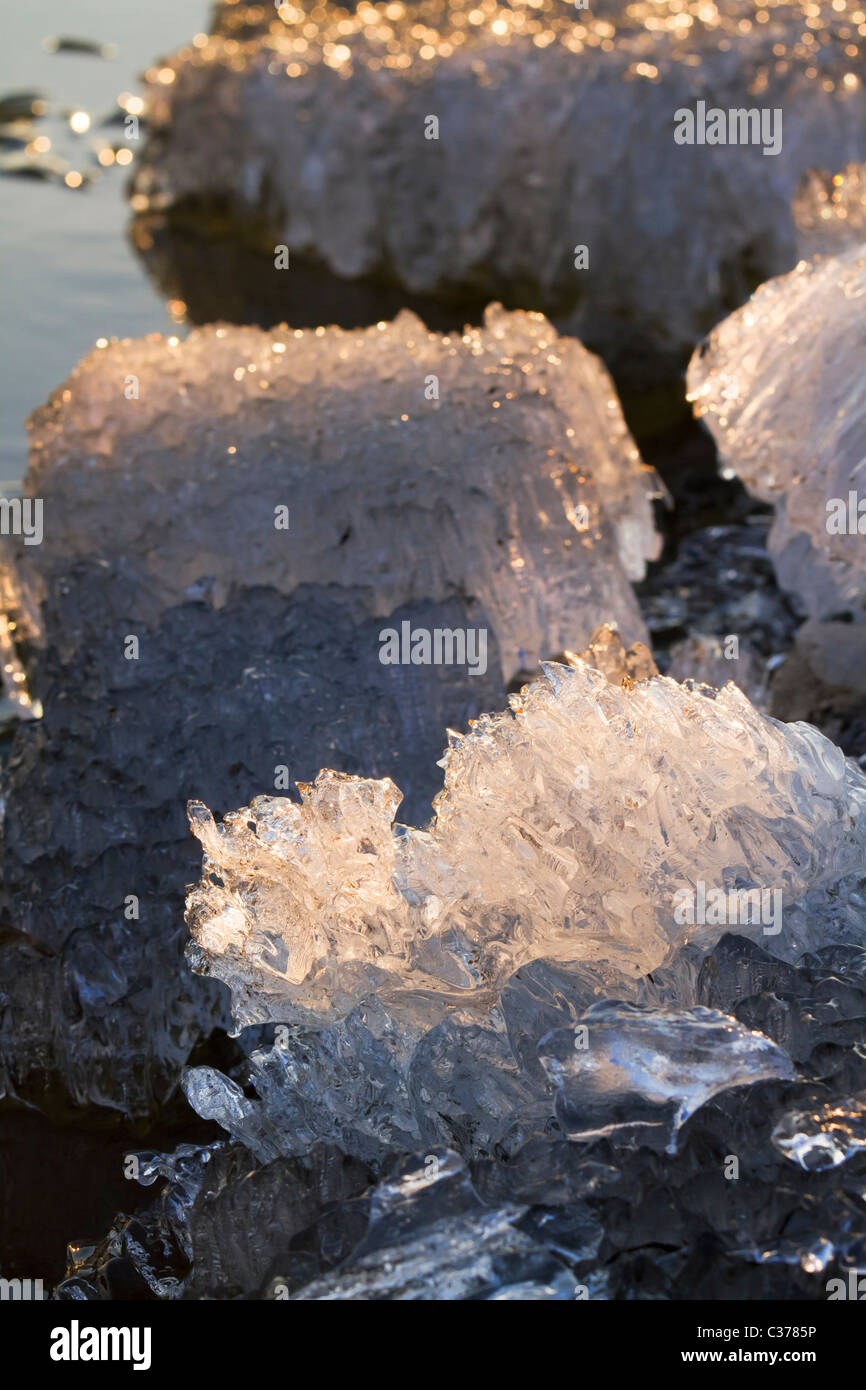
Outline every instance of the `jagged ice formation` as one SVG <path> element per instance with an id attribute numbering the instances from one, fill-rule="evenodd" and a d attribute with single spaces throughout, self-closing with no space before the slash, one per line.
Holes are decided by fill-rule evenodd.
<path id="1" fill-rule="evenodd" d="M 838 750 L 809 725 L 785 726 L 760 715 L 733 684 L 719 692 L 658 677 L 618 687 L 576 657 L 571 666 L 550 665 L 544 678 L 510 698 L 510 712 L 477 721 L 468 736 L 452 735 L 434 821 L 425 832 L 392 826 L 400 796 L 390 780 L 371 781 L 323 771 L 299 803 L 265 795 L 218 826 L 204 806 L 193 802 L 190 820 L 205 849 L 204 880 L 190 897 L 188 917 L 197 964 L 230 984 L 238 1021 L 333 1022 L 370 997 L 429 1011 L 431 997 L 453 1007 L 486 1011 L 514 970 L 538 957 L 588 961 L 637 977 L 659 966 L 676 943 L 709 943 L 717 933 L 713 925 L 676 923 L 674 893 L 701 881 L 727 891 L 774 886 L 784 898 L 784 922 L 774 946 L 792 959 L 827 933 L 814 914 L 819 902 L 842 934 L 863 928 L 856 888 L 866 845 L 863 816 L 866 781 Z"/>
<path id="2" fill-rule="evenodd" d="M 198 1041 L 226 1019 L 219 992 L 188 976 L 180 962 L 182 898 L 196 862 L 182 807 L 202 794 L 226 811 L 283 774 L 307 781 L 324 765 L 353 774 L 395 778 L 406 791 L 405 818 L 422 824 L 442 780 L 435 763 L 447 730 L 504 702 L 503 675 L 589 637 L 600 617 L 616 620 L 630 637 L 645 633 L 627 575 L 638 576 L 658 545 L 649 499 L 659 486 L 638 458 L 604 369 L 577 343 L 559 339 L 542 317 L 491 310 L 485 327 L 448 340 L 428 332 L 410 315 L 359 333 L 208 329 L 182 342 L 157 338 L 99 346 L 31 422 L 32 456 L 25 490 L 44 504 L 42 544 L 7 537 L 4 591 L 22 634 L 35 641 L 34 694 L 46 710 L 42 722 L 19 731 L 5 775 L 4 898 L 8 921 L 20 934 L 0 952 L 6 1007 L 0 1030 L 0 1085 L 11 1094 L 48 1108 L 90 1102 L 138 1114 L 159 1110 Z M 382 631 L 484 632 L 484 662 L 468 665 L 382 664 Z M 129 895 L 138 899 L 139 918 L 126 918 Z M 140 643 L 136 660 L 126 660 L 129 637 Z"/>
<path id="3" fill-rule="evenodd" d="M 589 1073 L 577 1075 L 584 1102 L 592 1098 L 594 1004 L 611 997 L 663 1011 L 629 1044 L 638 1055 L 643 1035 L 672 1050 L 671 1081 L 652 1091 L 659 1058 L 627 1072 L 651 1109 L 672 1102 L 666 1135 L 717 1089 L 764 1076 L 792 1076 L 787 1056 L 716 1012 L 703 1023 L 669 1011 L 695 1004 L 694 977 L 701 956 L 731 924 L 791 962 L 832 940 L 863 948 L 866 919 L 863 895 L 866 779 L 816 729 L 781 724 L 759 714 L 733 684 L 721 691 L 653 676 L 632 680 L 622 651 L 620 680 L 612 660 L 606 677 L 577 658 L 511 698 L 511 713 L 482 719 L 445 754 L 446 780 L 425 832 L 392 825 L 399 798 L 393 784 L 324 773 L 294 801 L 262 796 L 218 826 L 203 805 L 192 804 L 191 822 L 205 849 L 203 880 L 188 898 L 192 966 L 229 984 L 237 1025 L 279 1025 L 240 1034 L 249 1059 L 244 1084 L 205 1066 L 186 1072 L 186 1093 L 199 1114 L 218 1121 L 265 1162 L 326 1139 L 373 1163 L 391 1149 L 454 1143 L 463 1151 L 516 1154 L 553 1113 L 556 1066 L 543 1061 L 545 1030 L 583 1024 L 590 1029 Z M 781 910 L 772 920 L 735 907 L 739 890 L 767 889 Z M 677 911 L 683 891 L 697 904 L 724 889 L 722 914 Z M 613 1019 L 620 1056 L 634 1020 L 626 1013 Z M 625 1077 L 600 1102 L 613 1109 L 629 1093 Z M 700 1028 L 725 1042 L 706 1063 Z"/>

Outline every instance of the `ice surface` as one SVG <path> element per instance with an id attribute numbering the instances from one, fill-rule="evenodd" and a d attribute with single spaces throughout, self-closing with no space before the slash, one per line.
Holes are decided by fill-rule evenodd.
<path id="1" fill-rule="evenodd" d="M 796 1109 L 784 1115 L 773 1130 L 772 1139 L 779 1151 L 808 1171 L 822 1171 L 839 1165 L 866 1149 L 866 1094 L 843 1097 L 836 1101 L 817 1105 L 811 1110 Z"/>
<path id="2" fill-rule="evenodd" d="M 578 342 L 558 337 L 543 317 L 493 308 L 481 328 L 448 338 L 430 334 L 411 313 L 358 332 L 206 328 L 181 341 L 157 337 L 109 344 L 91 353 L 31 422 L 31 462 L 24 490 L 44 500 L 44 539 L 40 546 L 15 546 L 16 574 L 32 624 L 44 593 L 85 556 L 115 569 L 103 603 L 113 620 L 154 625 L 168 607 L 199 597 L 219 607 L 239 591 L 260 584 L 288 594 L 305 583 L 364 590 L 370 616 L 384 617 L 411 601 L 474 599 L 487 614 L 506 678 L 570 647 L 584 646 L 599 621 L 615 621 L 628 642 L 646 636 L 628 579 L 639 579 L 659 547 L 650 499 L 661 487 L 637 455 L 606 371 Z"/>
<path id="3" fill-rule="evenodd" d="M 283 1160 L 258 1169 L 241 1147 L 216 1144 L 199 1150 L 186 1146 L 169 1157 L 145 1157 L 141 1180 L 150 1183 L 163 1174 L 170 1181 L 156 1206 L 135 1217 L 120 1217 L 99 1247 L 71 1249 L 68 1276 L 57 1293 L 61 1299 L 128 1296 L 249 1298 L 317 1300 L 560 1300 L 574 1298 L 578 1283 L 557 1243 L 557 1231 L 532 1230 L 525 1205 L 513 1202 L 493 1206 L 482 1201 L 460 1156 L 445 1150 L 398 1160 L 387 1178 L 371 1188 L 369 1172 L 337 1151 L 321 1144 L 304 1160 Z M 583 1217 L 583 1242 L 599 1242 L 589 1213 Z"/>
<path id="4" fill-rule="evenodd" d="M 526 1209 L 513 1203 L 496 1209 L 483 1205 L 471 1187 L 464 1164 L 456 1156 L 432 1154 L 425 1163 L 405 1161 L 392 1179 L 375 1190 L 372 1198 L 369 1231 L 336 1277 L 310 1283 L 297 1296 L 298 1301 L 365 1300 L 413 1300 L 536 1301 L 573 1299 L 578 1283 L 564 1262 L 517 1226 Z M 279 1274 L 271 1282 L 271 1292 L 281 1283 Z"/>
<path id="5" fill-rule="evenodd" d="M 365 1117 L 384 1112 L 388 1078 L 368 1046 L 378 1020 L 367 1011 L 368 1051 L 357 1054 L 361 1030 L 290 1031 L 281 1047 L 265 1046 L 261 1028 L 240 1035 L 258 1094 L 269 1071 L 268 1115 L 276 1121 L 282 1103 L 284 1129 L 270 1154 L 231 1141 L 159 1155 L 139 1154 L 141 1183 L 165 1182 L 153 1205 L 118 1219 L 104 1241 L 70 1250 L 69 1276 L 58 1297 L 82 1299 L 128 1296 L 299 1299 L 504 1297 L 634 1297 L 717 1297 L 720 1286 L 732 1298 L 825 1298 L 827 1278 L 846 1265 L 862 1267 L 866 1148 L 817 1173 L 790 1161 L 773 1136 L 793 1108 L 820 1120 L 825 1105 L 838 1140 L 860 1125 L 866 1070 L 866 951 L 827 945 L 794 966 L 741 935 L 727 934 L 709 953 L 683 946 L 665 968 L 635 984 L 636 1009 L 599 1001 L 599 980 L 583 967 L 541 961 L 517 971 L 501 995 L 502 1026 L 437 1025 L 409 1072 L 419 1122 L 428 1125 L 421 1147 L 396 1128 L 376 1155 L 360 1158 L 347 1132 L 337 1143 L 315 1143 L 301 1105 L 347 1116 L 344 1093 L 366 1069 Z M 782 1049 L 792 1038 L 803 1064 L 798 1082 L 774 1077 L 709 1096 L 679 1133 L 676 1151 L 662 1157 L 646 1125 L 612 1125 L 607 1136 L 567 1141 L 554 1115 L 555 1093 L 539 1061 L 562 1036 L 573 1049 L 574 1025 L 603 1017 L 638 1090 L 616 1098 L 624 1119 L 647 1118 L 647 1090 L 697 1091 L 727 1069 L 726 1086 L 755 1075 L 732 1060 L 730 1045 L 789 1074 Z M 504 1144 L 495 1135 L 506 1100 L 504 1061 L 508 1056 L 533 1104 Z M 250 1122 L 249 1073 L 241 1065 L 233 1070 L 236 1110 L 220 1117 L 229 1130 Z M 703 1057 L 697 1074 L 677 1078 L 678 1061 L 694 1063 L 696 1050 Z M 723 1061 L 700 1050 L 709 1035 L 721 1039 Z M 448 1146 L 428 1136 L 446 1121 Z M 311 1084 L 301 1099 L 298 1077 L 306 1067 Z M 292 1080 L 278 1081 L 277 1053 Z M 319 1044 L 321 1071 L 316 1078 L 311 1055 Z M 784 1023 L 797 1013 L 796 1038 Z"/>
<path id="6" fill-rule="evenodd" d="M 849 658 L 853 642 L 861 660 L 849 660 L 850 674 L 862 690 L 866 675 L 866 514 L 866 446 L 866 354 L 862 329 L 866 289 L 866 251 L 858 244 L 834 258 L 799 265 L 792 273 L 762 286 L 749 303 L 722 323 L 694 355 L 687 375 L 690 397 L 716 439 L 724 466 L 734 471 L 753 494 L 775 505 L 776 515 L 768 542 L 781 586 L 795 595 L 814 623 L 815 670 L 820 674 L 825 663 L 838 665 L 838 639 L 832 619 L 846 618 L 857 629 L 848 635 Z"/>
<path id="7" fill-rule="evenodd" d="M 833 930 L 859 940 L 865 923 L 857 887 L 866 843 L 866 780 L 829 741 L 807 725 L 786 726 L 761 716 L 732 684 L 720 692 L 659 677 L 617 686 L 576 657 L 572 666 L 549 665 L 545 677 L 510 699 L 510 712 L 477 720 L 468 736 L 452 736 L 435 818 L 426 832 L 392 826 L 400 796 L 392 781 L 353 778 L 326 770 L 301 790 L 301 803 L 265 795 L 218 825 L 201 802 L 190 805 L 191 823 L 205 850 L 202 882 L 187 901 L 193 966 L 228 983 L 239 1023 L 282 1021 L 316 1027 L 339 1021 L 370 997 L 427 1022 L 450 1007 L 486 1013 L 512 972 L 539 957 L 596 964 L 602 975 L 639 977 L 661 965 L 672 948 L 687 941 L 707 946 L 720 936 L 719 916 L 699 907 L 699 896 L 760 889 L 780 910 L 746 931 L 791 960 Z M 682 890 L 693 894 L 691 920 L 677 909 Z"/>
<path id="8" fill-rule="evenodd" d="M 685 355 L 708 327 L 764 279 L 792 267 L 797 255 L 791 204 L 805 171 L 866 158 L 862 56 L 849 47 L 858 22 L 856 0 L 777 4 L 756 24 L 753 0 L 592 4 L 585 12 L 564 1 L 462 8 L 437 0 L 401 6 L 361 4 L 354 14 L 328 4 L 311 16 L 304 6 L 223 5 L 215 34 L 153 68 L 147 93 L 151 138 L 135 177 L 133 206 L 139 213 L 191 204 L 233 213 L 246 239 L 269 253 L 283 243 L 299 258 L 285 274 L 303 276 L 306 256 L 347 277 L 376 276 L 415 292 L 503 297 L 569 317 L 576 332 L 637 373 L 658 371 L 661 354 Z M 674 142 L 675 112 L 702 100 L 711 107 L 783 111 L 781 149 L 766 156 L 761 144 L 689 145 Z M 589 247 L 589 269 L 574 269 L 577 245 Z M 424 138 L 431 114 L 439 120 L 438 139 Z M 805 40 L 821 33 L 821 64 Z"/>
<path id="9" fill-rule="evenodd" d="M 290 1250 L 294 1239 L 323 1219 L 327 1227 L 327 1213 L 343 1202 L 342 1237 L 348 1246 L 341 1252 L 339 1232 L 332 1221 L 327 1246 L 332 1260 L 349 1253 L 367 1226 L 364 1195 L 372 1177 L 367 1169 L 337 1150 L 320 1145 L 301 1160 L 287 1159 L 259 1169 L 243 1147 L 220 1142 L 202 1147 L 184 1145 L 169 1155 L 138 1153 L 139 1181 L 148 1186 L 165 1179 L 154 1206 L 132 1216 L 120 1215 L 106 1239 L 95 1246 L 70 1246 L 68 1277 L 58 1290 L 58 1298 L 122 1297 L 174 1299 L 180 1296 L 233 1298 L 258 1292 L 276 1254 Z M 360 1202 L 356 1220 L 352 1208 Z"/>
<path id="10" fill-rule="evenodd" d="M 697 1109 L 718 1092 L 772 1078 L 793 1079 L 796 1073 L 787 1054 L 761 1034 L 744 1028 L 726 1015 L 701 1006 L 687 1011 L 644 1011 L 632 1005 L 597 1004 L 573 1026 L 553 1032 L 541 1041 L 540 1058 L 557 1088 L 556 1114 L 567 1137 L 582 1141 L 626 1129 L 644 1142 L 652 1142 L 653 1131 L 667 1143 L 668 1152 L 676 1152 L 677 1131 Z"/>
<path id="11" fill-rule="evenodd" d="M 67 593 L 51 598 L 43 614 L 52 643 L 38 662 L 46 713 L 40 722 L 20 729 L 3 776 L 6 812 L 3 852 L 3 894 L 7 918 L 25 936 L 0 950 L 0 970 L 6 1006 L 0 1027 L 0 1087 L 35 1104 L 53 1106 L 62 1090 L 78 1105 L 90 1102 L 140 1114 L 159 1109 L 197 1042 L 228 1019 L 221 989 L 191 976 L 183 961 L 183 900 L 200 862 L 183 808 L 190 795 L 204 795 L 225 809 L 278 777 L 305 780 L 326 761 L 348 773 L 392 775 L 407 788 L 407 818 L 423 824 L 443 778 L 436 762 L 447 727 L 458 727 L 505 699 L 492 634 L 489 670 L 475 678 L 459 667 L 387 667 L 378 662 L 379 620 L 367 618 L 362 598 L 345 591 L 303 586 L 289 597 L 261 588 L 237 596 L 218 612 L 201 602 L 176 605 L 143 640 L 139 661 L 125 661 L 120 637 L 109 629 L 97 639 L 94 620 L 112 600 L 103 567 L 78 565 Z M 392 621 L 453 628 L 476 622 L 478 613 L 453 600 L 399 609 Z"/>
<path id="12" fill-rule="evenodd" d="M 155 338 L 98 347 L 33 420 L 28 493 L 44 501 L 44 537 L 39 547 L 8 537 L 3 589 L 23 635 L 37 640 L 34 695 L 46 708 L 43 722 L 19 731 L 5 776 L 4 899 L 9 923 L 24 936 L 3 946 L 0 960 L 8 1006 L 0 1032 L 0 1087 L 35 1104 L 94 1102 L 139 1114 L 160 1109 L 197 1042 L 226 1020 L 219 990 L 191 979 L 181 962 L 183 892 L 196 867 L 183 807 L 194 796 L 226 810 L 262 790 L 313 778 L 321 767 L 400 783 L 407 822 L 424 823 L 442 779 L 436 763 L 448 730 L 504 703 L 503 676 L 589 638 L 600 617 L 639 639 L 645 632 L 627 574 L 637 578 L 658 545 L 649 502 L 658 485 L 637 456 L 605 371 L 577 342 L 559 340 L 543 318 L 490 309 L 486 327 L 449 340 L 429 333 L 410 315 L 359 333 L 208 329 L 182 343 Z M 382 664 L 382 632 L 409 630 L 485 633 L 484 660 L 469 664 Z M 130 635 L 140 643 L 136 659 L 125 659 Z M 431 376 L 438 380 L 438 400 L 424 396 Z"/>

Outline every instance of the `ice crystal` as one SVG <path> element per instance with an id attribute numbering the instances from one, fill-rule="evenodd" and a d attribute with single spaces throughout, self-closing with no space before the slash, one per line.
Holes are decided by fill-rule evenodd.
<path id="1" fill-rule="evenodd" d="M 510 699 L 510 712 L 477 720 L 467 736 L 452 735 L 434 819 L 425 831 L 392 825 L 401 797 L 392 782 L 324 772 L 294 800 L 264 796 L 218 825 L 200 802 L 191 804 L 191 823 L 205 850 L 203 879 L 187 901 L 193 963 L 230 984 L 238 1022 L 288 1021 L 314 1027 L 337 1022 L 368 999 L 427 1024 L 450 1008 L 486 1013 L 511 974 L 538 957 L 590 964 L 611 979 L 644 976 L 687 940 L 708 947 L 732 920 L 791 960 L 826 937 L 831 921 L 840 937 L 863 932 L 862 904 L 857 891 L 866 842 L 866 780 L 829 741 L 808 725 L 786 726 L 759 714 L 733 684 L 720 691 L 658 677 L 616 685 L 576 657 L 571 665 L 549 665 L 545 677 Z M 756 895 L 779 912 L 756 916 Z M 748 913 L 737 906 L 748 893 L 753 901 Z"/>

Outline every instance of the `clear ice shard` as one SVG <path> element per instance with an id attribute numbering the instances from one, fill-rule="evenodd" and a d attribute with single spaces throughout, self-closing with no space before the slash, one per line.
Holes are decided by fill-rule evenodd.
<path id="1" fill-rule="evenodd" d="M 786 1157 L 808 1171 L 823 1171 L 840 1165 L 866 1149 L 866 1092 L 858 1095 L 841 1097 L 829 1103 L 817 1104 L 811 1109 L 796 1108 L 783 1115 L 772 1132 L 773 1145 Z"/>
<path id="2" fill-rule="evenodd" d="M 813 668 L 839 686 L 866 689 L 866 393 L 866 347 L 862 328 L 866 297 L 866 247 L 858 244 L 829 259 L 801 263 L 792 273 L 763 285 L 746 305 L 720 324 L 693 356 L 688 373 L 689 396 L 717 442 L 723 465 L 734 472 L 754 495 L 776 506 L 768 543 L 782 588 L 795 595 L 810 620 L 803 634 Z"/>
<path id="3" fill-rule="evenodd" d="M 671 1153 L 676 1151 L 678 1130 L 697 1109 L 719 1092 L 768 1079 L 795 1079 L 795 1071 L 788 1055 L 762 1034 L 748 1029 L 726 1015 L 700 1006 L 684 1011 L 646 1011 L 629 1004 L 598 1003 L 569 1028 L 556 1030 L 541 1041 L 538 1055 L 557 1089 L 556 1113 L 565 1135 L 572 1140 L 589 1140 L 627 1129 L 637 1142 L 651 1142 L 658 1135 Z"/>
<path id="4" fill-rule="evenodd" d="M 610 980 L 643 977 L 686 941 L 710 947 L 731 922 L 790 961 L 829 938 L 862 942 L 864 914 L 861 886 L 866 845 L 866 778 L 832 744 L 808 724 L 787 726 L 760 715 L 733 684 L 720 691 L 657 677 L 616 685 L 576 657 L 571 665 L 549 664 L 544 677 L 510 698 L 510 712 L 477 720 L 467 736 L 452 735 L 434 819 L 424 831 L 392 825 L 401 797 L 392 782 L 322 772 L 313 784 L 300 787 L 301 802 L 263 795 L 219 824 L 202 804 L 191 803 L 191 824 L 204 849 L 203 879 L 187 900 L 193 967 L 229 984 L 237 1023 L 287 1022 L 315 1028 L 337 1023 L 371 998 L 413 1023 L 430 1023 L 450 1009 L 483 1018 L 514 971 L 541 957 L 591 966 Z"/>
<path id="5" fill-rule="evenodd" d="M 578 1283 L 564 1261 L 518 1226 L 527 1209 L 515 1203 L 496 1208 L 484 1205 L 472 1188 L 464 1162 L 455 1154 L 404 1161 L 391 1178 L 373 1191 L 368 1232 L 335 1276 L 312 1282 L 294 1296 L 298 1301 L 395 1300 L 545 1301 L 574 1299 Z M 278 1273 L 271 1281 L 270 1294 L 281 1281 Z"/>
<path id="6" fill-rule="evenodd" d="M 417 293 L 474 293 L 488 299 L 513 296 L 551 313 L 569 315 L 573 329 L 622 365 L 647 373 L 665 353 L 683 356 L 732 303 L 744 302 L 756 282 L 789 269 L 797 261 L 792 202 L 805 171 L 866 158 L 866 103 L 861 56 L 849 54 L 857 0 L 774 4 L 767 24 L 755 23 L 753 0 L 722 0 L 716 5 L 595 3 L 586 11 L 559 0 L 542 8 L 525 0 L 477 9 L 469 23 L 440 0 L 402 6 L 319 7 L 313 21 L 303 6 L 222 5 L 214 34 L 162 63 L 147 89 L 150 140 L 135 178 L 135 208 L 152 212 L 189 204 L 229 208 L 268 255 L 283 244 L 297 257 L 286 274 L 302 276 L 305 256 L 345 277 L 377 276 Z M 782 140 L 729 141 L 725 149 L 675 141 L 675 112 L 710 108 L 784 112 Z M 821 35 L 821 67 L 802 40 L 806 18 Z M 577 246 L 588 248 L 589 265 L 580 265 Z M 428 36 L 419 52 L 418 25 Z"/>
<path id="7" fill-rule="evenodd" d="M 660 548 L 651 510 L 662 486 L 638 456 L 606 370 L 578 341 L 558 337 L 544 317 L 492 307 L 482 326 L 448 338 L 429 332 L 412 313 L 357 332 L 212 327 L 193 331 L 186 340 L 152 338 L 112 343 L 92 351 L 30 423 L 32 453 L 24 491 L 43 500 L 45 523 L 41 546 L 15 545 L 13 575 L 21 589 L 21 611 L 38 630 L 38 602 L 83 559 L 99 562 L 115 575 L 116 596 L 105 599 L 120 620 L 155 625 L 167 608 L 200 598 L 219 608 L 240 591 L 261 584 L 288 595 L 303 584 L 332 585 L 365 595 L 370 617 L 385 617 L 407 602 L 475 599 L 498 642 L 504 676 L 535 668 L 540 658 L 585 645 L 599 621 L 616 622 L 628 642 L 647 637 L 631 586 Z"/>

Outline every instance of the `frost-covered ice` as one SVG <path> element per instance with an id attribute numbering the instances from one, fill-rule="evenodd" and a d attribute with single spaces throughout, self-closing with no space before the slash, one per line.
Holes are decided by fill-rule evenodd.
<path id="1" fill-rule="evenodd" d="M 133 205 L 139 212 L 191 204 L 233 209 L 245 232 L 265 252 L 285 243 L 299 259 L 286 274 L 302 276 L 307 256 L 345 277 L 378 276 L 415 292 L 499 297 L 568 317 L 573 329 L 622 365 L 645 375 L 659 369 L 658 353 L 679 357 L 756 284 L 796 263 L 796 236 L 791 206 L 805 171 L 866 159 L 866 104 L 862 55 L 850 47 L 857 30 L 857 0 L 777 4 L 756 22 L 753 0 L 594 3 L 579 12 L 569 2 L 458 7 L 441 0 L 399 6 L 360 4 L 353 13 L 328 4 L 310 14 L 304 6 L 221 6 L 216 33 L 155 66 L 149 76 L 148 109 L 152 135 L 136 174 Z M 781 147 L 771 155 L 758 142 L 715 147 L 674 143 L 675 113 L 702 100 L 708 108 L 783 111 Z M 589 247 L 589 269 L 575 269 L 575 246 Z M 438 139 L 424 138 L 432 116 L 438 120 Z M 820 64 L 811 37 L 820 32 Z"/>
<path id="2" fill-rule="evenodd" d="M 786 726 L 761 716 L 733 684 L 719 692 L 658 677 L 615 685 L 576 657 L 571 666 L 549 665 L 545 677 L 510 698 L 510 712 L 477 720 L 468 736 L 452 735 L 435 818 L 424 832 L 393 825 L 400 797 L 392 782 L 359 779 L 323 771 L 298 802 L 264 795 L 218 824 L 200 802 L 191 805 L 191 823 L 205 850 L 203 878 L 188 900 L 194 965 L 230 984 L 238 1022 L 287 1021 L 316 1026 L 339 1021 L 371 996 L 421 1020 L 455 1007 L 485 1012 L 513 972 L 538 957 L 592 963 L 613 980 L 652 972 L 685 940 L 710 946 L 726 918 L 695 906 L 691 918 L 679 911 L 677 893 L 760 891 L 779 905 L 779 913 L 743 928 L 760 939 L 773 935 L 776 952 L 792 959 L 834 930 L 857 937 L 865 925 L 857 886 L 866 848 L 866 780 L 829 741 L 808 725 Z"/>
<path id="3" fill-rule="evenodd" d="M 482 328 L 448 338 L 429 333 L 412 314 L 356 332 L 206 328 L 181 341 L 152 338 L 110 344 L 91 353 L 31 422 L 32 455 L 25 490 L 44 500 L 45 534 L 40 547 L 15 546 L 16 572 L 32 624 L 45 591 L 84 557 L 115 568 L 103 605 L 114 619 L 155 624 L 167 607 L 200 597 L 219 607 L 239 591 L 263 584 L 287 595 L 302 584 L 335 585 L 365 593 L 370 616 L 386 616 L 406 602 L 475 598 L 493 629 L 506 678 L 548 656 L 586 644 L 598 622 L 615 621 L 628 642 L 646 635 L 630 585 L 659 550 L 650 501 L 661 486 L 638 457 L 605 368 L 575 340 L 560 339 L 544 318 L 492 307 Z"/>
<path id="4" fill-rule="evenodd" d="M 836 257 L 800 264 L 793 273 L 763 285 L 748 304 L 722 323 L 694 355 L 688 373 L 689 395 L 716 439 L 724 466 L 736 473 L 753 494 L 775 505 L 776 513 L 768 541 L 781 586 L 795 596 L 812 621 L 811 638 L 820 672 L 824 660 L 839 667 L 835 618 L 855 624 L 846 646 L 854 642 L 861 655 L 860 665 L 849 660 L 850 678 L 862 689 L 866 680 L 866 341 L 862 330 L 866 299 L 866 248 L 858 244 Z"/>
<path id="5" fill-rule="evenodd" d="M 192 824 L 205 849 L 203 877 L 187 905 L 193 967 L 229 984 L 238 1025 L 278 1025 L 250 1032 L 244 1081 L 203 1066 L 186 1072 L 186 1094 L 200 1115 L 217 1120 L 264 1163 L 326 1139 L 373 1163 L 390 1150 L 457 1141 L 462 1151 L 516 1153 L 554 1112 L 553 1088 L 538 1058 L 545 1032 L 574 1025 L 600 998 L 622 999 L 645 1010 L 708 1004 L 720 1012 L 690 1021 L 665 1015 L 617 1015 L 616 1044 L 657 1053 L 630 1070 L 650 1109 L 661 1089 L 681 1107 L 676 1125 L 717 1090 L 763 1076 L 792 1076 L 784 1045 L 803 1046 L 796 1031 L 775 1047 L 724 1016 L 733 996 L 699 997 L 699 957 L 730 927 L 792 961 L 829 941 L 862 942 L 866 779 L 814 728 L 782 725 L 759 714 L 732 684 L 721 691 L 617 671 L 611 634 L 599 633 L 592 646 L 608 655 L 608 676 L 574 658 L 513 698 L 511 713 L 479 720 L 468 737 L 453 739 L 436 816 L 425 832 L 392 825 L 399 799 L 393 784 L 322 773 L 298 803 L 264 796 L 218 825 L 202 805 L 191 807 Z M 710 1022 L 731 1053 L 722 1068 L 707 1063 L 692 1087 L 677 1090 L 676 1074 L 691 1070 Z M 777 917 L 739 910 L 739 892 L 760 887 L 780 906 Z M 702 910 L 714 887 L 723 912 Z M 641 661 L 619 649 L 620 667 Z M 659 1055 L 667 1051 L 667 1079 L 660 1078 Z M 679 910 L 691 890 L 693 911 Z"/>

